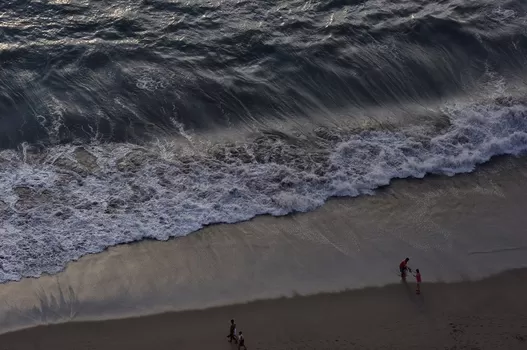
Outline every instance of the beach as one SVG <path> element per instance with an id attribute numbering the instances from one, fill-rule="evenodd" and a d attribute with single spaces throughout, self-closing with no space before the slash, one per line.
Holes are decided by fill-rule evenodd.
<path id="1" fill-rule="evenodd" d="M 130 350 L 151 349 L 236 349 L 236 345 L 227 343 L 229 320 L 235 317 L 238 327 L 245 335 L 247 349 L 403 349 L 525 349 L 527 342 L 527 270 L 514 270 L 478 282 L 442 283 L 425 283 L 421 296 L 414 293 L 414 283 L 401 283 L 379 288 L 369 288 L 341 293 L 263 301 L 199 311 L 179 312 L 121 320 L 71 323 L 33 328 L 0 336 L 0 348 L 9 350 L 46 349 L 64 350 L 71 349 Z"/>
<path id="2" fill-rule="evenodd" d="M 333 349 L 374 348 L 503 349 L 526 348 L 527 186 L 527 8 L 524 0 L 439 1 L 246 0 L 112 0 L 0 1 L 0 321 L 0 349 L 230 349 L 226 336 L 230 318 L 236 319 L 250 349 Z M 424 293 L 416 297 L 413 275 L 402 284 L 398 265 L 407 257 L 412 270 L 421 270 Z"/>
<path id="3" fill-rule="evenodd" d="M 146 241 L 114 247 L 103 253 L 86 256 L 71 264 L 61 273 L 0 285 L 2 335 L 0 342 L 8 349 L 58 348 L 99 349 L 141 349 L 154 342 L 157 348 L 219 349 L 230 348 L 225 338 L 230 318 L 238 319 L 238 329 L 244 331 L 250 348 L 270 349 L 399 348 L 450 348 L 521 348 L 526 332 L 526 272 L 517 268 L 527 267 L 524 207 L 527 203 L 524 194 L 525 158 L 502 157 L 486 164 L 473 173 L 452 178 L 440 176 L 411 180 L 399 180 L 370 197 L 332 199 L 318 210 L 281 217 L 262 216 L 239 224 L 210 226 L 193 234 L 164 242 Z M 407 285 L 401 284 L 397 272 L 398 263 L 406 256 L 411 257 L 410 266 L 421 269 L 424 283 L 422 296 L 415 296 L 413 276 L 409 276 Z"/>

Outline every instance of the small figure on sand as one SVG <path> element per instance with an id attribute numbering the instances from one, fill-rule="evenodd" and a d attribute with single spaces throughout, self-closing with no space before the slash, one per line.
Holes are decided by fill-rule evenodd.
<path id="1" fill-rule="evenodd" d="M 248 349 L 247 348 L 245 344 L 245 340 L 242 331 L 239 332 L 238 341 L 238 350 L 240 350 L 243 346 L 244 350 Z"/>
<path id="2" fill-rule="evenodd" d="M 239 343 L 238 342 L 236 335 L 236 324 L 234 320 L 235 319 L 231 319 L 231 325 L 230 323 L 229 333 L 227 337 L 228 338 L 230 343 L 234 340 L 235 343 Z"/>
<path id="3" fill-rule="evenodd" d="M 409 258 L 405 258 L 400 264 L 399 266 L 401 278 L 405 281 L 406 277 L 407 271 L 411 273 L 411 270 L 409 266 L 407 265 L 409 260 L 410 260 Z"/>
<path id="4" fill-rule="evenodd" d="M 416 279 L 416 294 L 419 295 L 420 293 L 421 275 L 419 269 L 416 269 L 416 274 L 414 275 Z"/>

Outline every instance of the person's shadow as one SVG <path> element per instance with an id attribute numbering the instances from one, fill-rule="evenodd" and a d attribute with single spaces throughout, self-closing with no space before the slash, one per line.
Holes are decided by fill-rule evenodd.
<path id="1" fill-rule="evenodd" d="M 416 284 L 410 283 L 406 280 L 408 279 L 401 279 L 401 284 L 404 289 L 407 296 L 410 302 L 416 306 L 421 312 L 426 312 L 425 307 L 424 298 L 422 292 L 420 294 L 416 294 L 416 290 L 414 289 L 415 285 Z"/>

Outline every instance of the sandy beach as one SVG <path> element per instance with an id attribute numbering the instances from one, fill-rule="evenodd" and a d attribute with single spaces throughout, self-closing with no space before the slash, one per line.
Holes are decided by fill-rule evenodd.
<path id="1" fill-rule="evenodd" d="M 348 292 L 256 302 L 201 311 L 179 312 L 121 320 L 75 323 L 38 327 L 0 336 L 0 348 L 12 350 L 47 349 L 63 350 L 76 349 L 124 350 L 157 349 L 234 349 L 238 347 L 226 341 L 229 319 L 236 318 L 239 330 L 244 332 L 249 349 L 442 349 L 526 349 L 527 342 L 527 270 L 514 270 L 479 282 L 443 283 L 424 284 L 422 295 L 415 295 L 413 283 L 401 283 L 380 288 L 369 288 Z"/>
<path id="2" fill-rule="evenodd" d="M 0 285 L 0 349 L 231 349 L 225 338 L 229 320 L 234 317 L 245 334 L 249 349 L 349 349 L 358 348 L 519 349 L 527 347 L 527 271 L 527 257 L 525 177 L 525 158 L 499 158 L 472 174 L 453 177 L 429 177 L 422 180 L 401 180 L 369 197 L 332 199 L 317 211 L 280 217 L 264 216 L 233 225 L 213 225 L 188 236 L 163 242 L 147 241 L 114 247 L 101 254 L 90 255 L 70 264 L 63 272 Z M 411 257 L 410 266 L 421 269 L 424 282 L 423 295 L 416 297 L 412 278 L 408 285 L 400 284 L 396 265 L 406 255 Z"/>
<path id="3" fill-rule="evenodd" d="M 0 8 L 0 350 L 235 350 L 226 338 L 231 317 L 245 335 L 248 349 L 450 349 L 527 349 L 527 0 L 422 0 L 416 1 L 360 0 L 269 1 L 151 0 L 2 0 Z M 422 271 L 423 293 L 417 296 L 414 276 L 402 282 L 398 265 L 408 257 L 410 269 Z"/>

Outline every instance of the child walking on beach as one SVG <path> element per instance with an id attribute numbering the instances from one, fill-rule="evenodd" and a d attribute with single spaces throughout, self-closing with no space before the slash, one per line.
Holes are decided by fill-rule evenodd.
<path id="1" fill-rule="evenodd" d="M 416 294 L 419 295 L 420 293 L 421 275 L 419 269 L 416 269 L 416 274 L 414 275 L 416 279 Z"/>
<path id="2" fill-rule="evenodd" d="M 247 350 L 247 348 L 245 344 L 245 340 L 242 332 L 240 330 L 238 338 L 238 350 L 240 350 L 243 346 L 244 350 Z"/>

